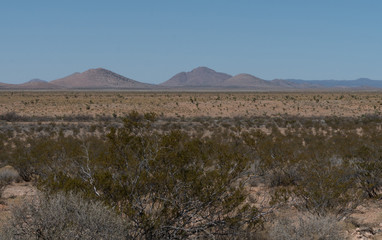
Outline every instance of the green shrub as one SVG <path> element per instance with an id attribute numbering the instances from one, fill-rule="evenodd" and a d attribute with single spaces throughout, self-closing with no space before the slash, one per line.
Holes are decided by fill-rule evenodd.
<path id="1" fill-rule="evenodd" d="M 297 184 L 297 186 L 290 192 L 300 200 L 302 204 L 297 207 L 302 208 L 320 216 L 324 216 L 328 214 L 333 214 L 341 218 L 346 215 L 350 214 L 352 210 L 356 208 L 360 202 L 361 195 L 357 187 L 355 179 L 351 170 L 346 167 L 346 165 L 333 166 L 330 162 L 322 159 L 316 160 L 312 160 L 300 169 L 301 180 Z"/>
<path id="2" fill-rule="evenodd" d="M 249 159 L 236 150 L 234 145 L 221 138 L 193 138 L 182 131 L 172 131 L 168 133 L 160 133 L 153 131 L 152 124 L 156 117 L 151 114 L 141 115 L 133 111 L 124 121 L 124 128 L 113 129 L 108 136 L 107 144 L 108 150 L 98 154 L 91 151 L 81 153 L 82 158 L 78 158 L 76 169 L 66 167 L 72 160 L 67 163 L 64 160 L 62 168 L 57 166 L 57 171 L 52 171 L 44 183 L 45 188 L 55 191 L 61 190 L 72 190 L 83 191 L 87 196 L 102 200 L 109 205 L 117 209 L 128 218 L 127 225 L 133 238 L 143 239 L 168 239 L 205 238 L 227 236 L 234 237 L 259 226 L 262 220 L 259 211 L 245 202 L 247 194 L 243 185 L 243 175 L 249 165 Z"/>
<path id="3" fill-rule="evenodd" d="M 304 118 L 288 116 L 274 118 L 264 117 L 238 118 L 163 118 L 151 113 L 143 114 L 131 112 L 128 116 L 103 124 L 102 130 L 91 134 L 85 130 L 95 130 L 84 124 L 57 125 L 51 126 L 44 135 L 33 133 L 25 125 L 22 129 L 17 125 L 7 125 L 0 134 L 0 157 L 3 165 L 10 164 L 19 171 L 24 180 L 38 179 L 40 189 L 48 193 L 65 192 L 81 192 L 85 198 L 99 200 L 117 211 L 126 218 L 126 225 L 133 238 L 243 238 L 248 233 L 252 235 L 262 222 L 261 211 L 246 203 L 248 195 L 244 186 L 250 173 L 252 182 L 265 183 L 273 194 L 272 203 L 277 204 L 292 200 L 298 209 L 310 212 L 320 217 L 334 215 L 339 218 L 350 213 L 366 197 L 378 198 L 382 183 L 381 169 L 382 149 L 380 145 L 382 138 L 380 127 L 382 118 L 378 117 L 353 118 L 333 117 L 322 118 L 318 117 Z M 94 120 L 86 116 L 76 116 L 71 121 Z M 111 130 L 107 136 L 102 132 Z M 12 134 L 18 128 L 20 133 Z M 361 129 L 363 134 L 357 132 Z"/>

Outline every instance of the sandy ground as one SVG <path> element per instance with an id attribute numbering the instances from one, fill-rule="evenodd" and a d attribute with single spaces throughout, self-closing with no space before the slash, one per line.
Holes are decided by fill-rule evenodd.
<path id="1" fill-rule="evenodd" d="M 1 223 L 4 223 L 10 215 L 12 207 L 15 206 L 22 204 L 25 201 L 29 201 L 35 197 L 37 197 L 36 196 L 38 192 L 37 188 L 30 182 L 22 182 L 18 183 L 13 183 L 5 187 L 5 188 L 2 193 L 0 200 L 0 226 L 1 228 Z"/>
<path id="2" fill-rule="evenodd" d="M 348 220 L 356 224 L 356 229 L 349 229 L 348 232 L 350 233 L 351 239 L 375 239 L 382 240 L 382 201 L 368 201 L 357 207 L 356 211 L 351 215 L 350 215 Z"/>

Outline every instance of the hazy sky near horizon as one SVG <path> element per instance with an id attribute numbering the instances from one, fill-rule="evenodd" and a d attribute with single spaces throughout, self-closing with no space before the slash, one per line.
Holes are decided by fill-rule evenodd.
<path id="1" fill-rule="evenodd" d="M 319 79 L 354 79 L 362 77 L 382 80 L 382 1 L 378 0 L 246 0 L 192 0 L 188 1 L 172 0 L 111 1 L 89 0 L 67 0 L 63 1 L 21 0 L 17 1 L 5 0 L 0 5 L 0 82 L 19 83 L 35 78 L 46 80 L 52 80 L 92 68 L 102 67 L 136 80 L 149 83 L 159 83 L 167 80 L 175 74 L 182 71 L 189 71 L 198 66 L 206 66 L 215 70 L 231 74 L 248 73 L 267 80 L 278 78 Z"/>

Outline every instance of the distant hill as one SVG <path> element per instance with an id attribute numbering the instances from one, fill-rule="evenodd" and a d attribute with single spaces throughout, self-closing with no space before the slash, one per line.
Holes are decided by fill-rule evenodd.
<path id="1" fill-rule="evenodd" d="M 75 73 L 63 78 L 55 80 L 49 82 L 39 79 L 33 79 L 27 82 L 20 84 L 12 84 L 0 83 L 0 89 L 19 89 L 23 90 L 24 89 L 28 90 L 37 89 L 45 90 L 50 89 L 54 90 L 65 89 L 148 89 L 161 88 L 156 85 L 143 83 L 127 78 L 123 76 L 102 68 L 95 69 L 90 69 L 82 73 Z"/>
<path id="2" fill-rule="evenodd" d="M 82 73 L 75 73 L 66 77 L 49 82 L 58 86 L 70 89 L 148 89 L 157 87 L 151 84 L 142 83 L 123 76 L 102 68 L 95 69 L 90 69 Z"/>
<path id="3" fill-rule="evenodd" d="M 358 78 L 360 79 L 352 80 L 309 80 L 291 79 L 287 79 L 287 81 L 302 84 L 316 85 L 316 86 L 328 88 L 382 88 L 382 81 L 378 80 L 373 80 L 366 78 Z"/>
<path id="4" fill-rule="evenodd" d="M 40 90 L 47 89 L 60 89 L 60 87 L 46 81 L 38 79 L 33 79 L 29 81 L 21 84 L 8 84 L 0 83 L 0 89 L 4 89 L 17 90 L 17 89 L 24 90 L 35 90 L 42 89 Z"/>
<path id="5" fill-rule="evenodd" d="M 9 86 L 13 84 L 0 83 L 0 89 L 5 89 L 9 87 Z"/>
<path id="6" fill-rule="evenodd" d="M 227 87 L 247 89 L 260 90 L 273 91 L 277 91 L 299 89 L 311 89 L 316 88 L 313 84 L 300 83 L 296 83 L 285 80 L 280 79 L 270 80 L 272 81 L 262 79 L 249 74 L 239 74 L 223 82 L 222 86 Z"/>
<path id="7" fill-rule="evenodd" d="M 206 67 L 199 67 L 194 69 L 190 72 L 182 72 L 177 74 L 168 80 L 159 85 L 170 87 L 208 87 L 221 86 L 224 81 L 232 77 L 231 75 L 223 73 L 217 72 L 213 70 Z"/>
<path id="8" fill-rule="evenodd" d="M 33 79 L 29 81 L 21 84 L 18 84 L 14 87 L 18 88 L 27 89 L 60 89 L 61 87 L 46 81 L 39 79 Z"/>
<path id="9" fill-rule="evenodd" d="M 249 87 L 266 87 L 264 88 L 271 87 L 272 85 L 270 81 L 268 81 L 264 80 L 249 74 L 239 74 L 226 80 L 221 84 L 221 86 L 230 87 L 238 87 L 242 86 Z"/>
<path id="10" fill-rule="evenodd" d="M 270 81 L 259 78 L 252 75 L 243 73 L 234 76 L 224 73 L 220 73 L 206 67 L 199 67 L 189 72 L 182 72 L 177 74 L 170 79 L 160 85 L 168 87 L 187 88 L 203 88 L 228 89 L 257 90 L 274 91 L 278 91 L 292 89 L 299 89 L 304 88 L 313 87 L 315 86 L 309 84 L 303 83 L 297 83 L 291 82 L 284 80 L 279 79 Z"/>

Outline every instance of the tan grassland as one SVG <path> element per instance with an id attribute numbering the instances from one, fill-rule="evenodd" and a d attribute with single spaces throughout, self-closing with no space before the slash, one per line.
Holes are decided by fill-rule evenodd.
<path id="1" fill-rule="evenodd" d="M 310 116 L 359 116 L 367 114 L 380 114 L 382 110 L 382 92 L 346 92 L 270 93 L 219 92 L 106 92 L 79 91 L 75 92 L 40 92 L 36 91 L 22 92 L 1 91 L 0 96 L 0 113 L 14 112 L 24 116 L 61 116 L 76 115 L 109 116 L 115 114 L 120 117 L 133 110 L 141 112 L 154 112 L 162 116 L 169 117 L 183 116 L 188 117 L 200 116 L 219 117 L 252 116 L 271 116 L 288 115 L 309 117 Z"/>

